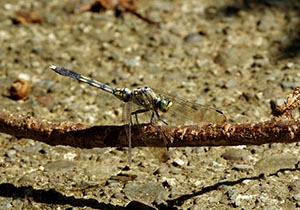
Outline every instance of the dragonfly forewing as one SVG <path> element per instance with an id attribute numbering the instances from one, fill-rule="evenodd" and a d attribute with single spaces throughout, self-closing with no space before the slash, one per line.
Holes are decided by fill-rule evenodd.
<path id="1" fill-rule="evenodd" d="M 172 101 L 172 105 L 170 109 L 165 113 L 161 113 L 161 118 L 166 121 L 170 125 L 203 125 L 213 123 L 218 124 L 222 124 L 226 122 L 226 116 L 222 112 L 218 110 L 208 106 L 195 103 L 192 103 L 180 98 L 167 95 L 163 94 L 159 94 L 159 97 L 163 98 L 167 98 Z"/>

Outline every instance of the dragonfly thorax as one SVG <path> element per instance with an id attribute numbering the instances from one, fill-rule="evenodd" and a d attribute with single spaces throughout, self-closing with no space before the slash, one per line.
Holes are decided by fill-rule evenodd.
<path id="1" fill-rule="evenodd" d="M 147 109 L 150 110 L 154 108 L 157 97 L 156 93 L 149 87 L 146 86 L 144 87 L 132 90 L 132 99 L 133 103 L 137 104 L 138 105 L 142 106 Z"/>
<path id="2" fill-rule="evenodd" d="M 130 100 L 131 96 L 133 93 L 133 91 L 132 91 L 127 88 L 115 88 L 113 92 L 114 95 L 119 99 L 125 102 L 128 102 Z"/>
<path id="3" fill-rule="evenodd" d="M 162 98 L 158 96 L 152 88 L 146 86 L 132 91 L 133 96 L 133 100 L 136 104 L 140 105 L 149 110 L 158 110 L 165 113 L 166 112 L 169 110 L 172 105 L 172 101 L 167 98 Z"/>

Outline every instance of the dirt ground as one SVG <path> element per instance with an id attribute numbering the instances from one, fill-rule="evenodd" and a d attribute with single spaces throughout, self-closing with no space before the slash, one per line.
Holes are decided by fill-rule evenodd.
<path id="1" fill-rule="evenodd" d="M 115 87 L 137 88 L 146 85 L 176 96 L 211 107 L 216 107 L 224 112 L 230 123 L 262 122 L 271 118 L 270 100 L 282 104 L 293 88 L 300 85 L 300 30 L 300 2 L 275 0 L 249 1 L 168 0 L 138 1 L 136 11 L 144 17 L 158 24 L 148 22 L 120 6 L 114 9 L 100 12 L 82 11 L 92 1 L 42 0 L 13 0 L 0 2 L 0 64 L 1 108 L 42 119 L 97 125 L 111 125 L 122 124 L 122 102 L 105 92 L 54 73 L 48 67 L 53 64 L 69 68 Z M 0 134 L 0 209 L 192 209 L 300 209 L 300 195 L 299 152 L 298 143 L 255 146 L 185 148 L 170 148 L 171 159 L 164 163 L 157 159 L 150 148 L 133 148 L 132 163 L 128 168 L 127 148 L 104 148 L 82 149 L 65 146 L 51 146 L 29 139 L 18 139 L 11 135 Z M 20 101 L 8 97 L 8 90 L 13 81 L 19 78 L 28 80 L 31 88 L 29 95 Z"/>

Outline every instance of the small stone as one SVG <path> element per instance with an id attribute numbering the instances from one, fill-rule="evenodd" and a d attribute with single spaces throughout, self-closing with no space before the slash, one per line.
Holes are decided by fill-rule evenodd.
<path id="1" fill-rule="evenodd" d="M 139 57 L 134 57 L 136 58 L 128 59 L 127 59 L 124 61 L 126 66 L 129 67 L 139 67 L 141 64 L 141 60 L 140 62 L 141 58 Z"/>
<path id="2" fill-rule="evenodd" d="M 250 155 L 249 151 L 241 149 L 228 149 L 220 156 L 223 158 L 230 161 L 234 162 L 241 161 L 245 161 L 249 160 L 249 153 Z"/>
<path id="3" fill-rule="evenodd" d="M 202 35 L 198 32 L 194 33 L 191 33 L 184 37 L 184 41 L 188 43 L 196 43 L 201 41 L 202 39 Z"/>
<path id="4" fill-rule="evenodd" d="M 164 199 L 166 194 L 166 192 L 164 188 L 160 183 L 155 183 L 157 182 L 142 184 L 144 183 L 132 182 L 128 182 L 123 190 L 125 194 L 130 200 L 141 200 L 147 203 L 151 203 L 155 200 L 160 199 Z"/>
<path id="5" fill-rule="evenodd" d="M 299 158 L 296 156 L 292 154 L 286 153 L 282 154 L 278 154 L 267 156 L 258 161 L 255 165 L 255 170 L 257 170 L 259 174 L 263 173 L 267 175 L 268 174 L 275 173 L 279 171 L 280 169 L 285 168 L 295 168 L 295 164 L 299 161 Z"/>
<path id="6" fill-rule="evenodd" d="M 288 62 L 284 67 L 284 69 L 289 69 L 293 67 L 294 67 L 294 63 L 292 62 Z"/>
<path id="7" fill-rule="evenodd" d="M 63 156 L 65 160 L 73 161 L 75 157 L 79 156 L 75 153 L 69 152 L 63 155 Z"/>
<path id="8" fill-rule="evenodd" d="M 134 174 L 127 174 L 119 173 L 119 174 L 115 176 L 111 176 L 110 179 L 110 180 L 114 180 L 116 181 L 126 183 L 124 182 L 132 181 L 138 176 Z"/>
<path id="9" fill-rule="evenodd" d="M 11 158 L 15 157 L 16 153 L 16 150 L 12 149 L 8 150 L 6 153 L 7 157 Z"/>
<path id="10" fill-rule="evenodd" d="M 299 193 L 292 196 L 295 201 L 300 201 L 300 194 Z"/>
<path id="11" fill-rule="evenodd" d="M 16 79 L 12 84 L 9 90 L 9 94 L 10 98 L 14 99 L 15 100 L 19 100 L 23 99 L 27 97 L 30 91 L 30 86 L 28 81 L 23 79 Z"/>
<path id="12" fill-rule="evenodd" d="M 230 88 L 235 88 L 240 86 L 240 82 L 234 78 L 230 79 L 228 79 L 225 83 L 225 85 L 224 83 L 225 88 L 232 89 Z"/>
<path id="13" fill-rule="evenodd" d="M 254 170 L 254 167 L 252 165 L 242 164 L 235 164 L 234 166 L 233 164 L 233 169 L 239 171 L 247 171 Z"/>
<path id="14" fill-rule="evenodd" d="M 25 206 L 22 205 L 24 205 L 24 201 L 20 199 L 15 199 L 14 201 L 13 199 L 12 205 L 13 205 L 15 209 L 20 209 Z"/>
<path id="15" fill-rule="evenodd" d="M 285 81 L 280 83 L 283 88 L 289 88 L 287 89 L 298 87 L 296 86 L 300 86 L 300 82 Z"/>
<path id="16" fill-rule="evenodd" d="M 165 166 L 161 166 L 152 174 L 157 175 L 162 175 L 170 173 L 169 172 L 169 168 Z"/>
<path id="17" fill-rule="evenodd" d="M 11 10 L 15 7 L 11 4 L 7 3 L 5 4 L 4 4 L 3 8 L 6 10 Z"/>
<path id="18" fill-rule="evenodd" d="M 112 187 L 116 187 L 121 186 L 120 182 L 119 182 L 115 180 L 107 180 L 106 182 L 106 186 Z"/>
<path id="19" fill-rule="evenodd" d="M 123 197 L 125 197 L 123 193 L 119 192 L 117 192 L 113 194 L 112 197 L 113 198 L 120 199 L 121 200 L 125 198 Z"/>
<path id="20" fill-rule="evenodd" d="M 13 205 L 10 203 L 4 203 L 6 204 L 1 204 L 0 207 L 1 210 L 8 210 L 13 209 Z"/>
<path id="21" fill-rule="evenodd" d="M 76 167 L 77 165 L 78 164 L 72 161 L 62 160 L 56 160 L 58 161 L 49 162 L 49 163 L 45 165 L 45 171 L 53 172 L 63 170 L 71 170 L 71 169 Z"/>
<path id="22" fill-rule="evenodd" d="M 28 154 L 36 153 L 37 152 L 43 149 L 43 146 L 41 142 L 38 142 L 34 144 L 24 148 L 23 151 Z"/>
<path id="23" fill-rule="evenodd" d="M 291 185 L 288 186 L 289 190 L 296 192 L 299 192 L 300 194 L 300 180 L 298 179 L 296 180 L 289 184 Z"/>
<path id="24" fill-rule="evenodd" d="M 172 163 L 174 166 L 183 166 L 185 163 L 182 159 L 176 158 L 175 158 Z"/>

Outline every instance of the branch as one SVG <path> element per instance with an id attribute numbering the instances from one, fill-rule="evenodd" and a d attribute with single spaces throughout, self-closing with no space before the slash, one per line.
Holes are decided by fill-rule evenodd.
<path id="1" fill-rule="evenodd" d="M 259 145 L 269 143 L 288 143 L 300 141 L 300 120 L 292 118 L 292 111 L 300 106 L 300 87 L 297 87 L 292 94 L 288 96 L 286 104 L 276 109 L 281 113 L 268 121 L 259 123 L 245 124 L 233 124 L 229 123 L 219 124 L 211 124 L 203 126 L 162 126 L 142 125 L 132 127 L 132 147 L 140 146 L 165 147 L 165 140 L 169 141 L 169 147 L 204 146 L 221 146 L 244 145 Z M 67 145 L 82 148 L 105 147 L 127 147 L 128 143 L 125 130 L 125 126 L 87 126 L 82 124 L 78 124 L 63 122 L 55 122 L 44 120 L 34 119 L 33 117 L 20 114 L 15 114 L 5 110 L 0 110 L 0 132 L 12 135 L 18 138 L 28 138 L 43 142 L 52 145 Z M 144 142 L 143 139 L 147 140 L 147 146 Z"/>

